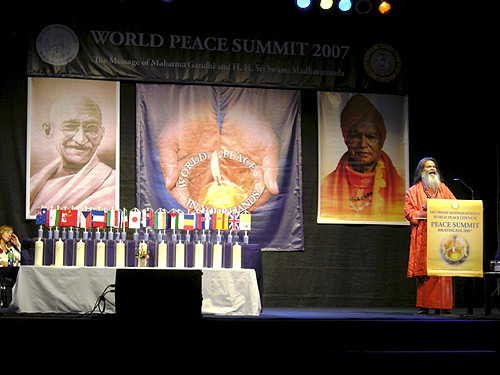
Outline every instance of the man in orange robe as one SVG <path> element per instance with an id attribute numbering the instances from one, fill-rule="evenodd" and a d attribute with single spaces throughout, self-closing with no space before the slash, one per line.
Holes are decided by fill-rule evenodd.
<path id="1" fill-rule="evenodd" d="M 401 221 L 404 203 L 403 199 L 405 187 L 404 179 L 400 177 L 390 158 L 382 149 L 386 136 L 386 130 L 383 117 L 371 102 L 364 95 L 357 94 L 350 99 L 342 111 L 341 116 L 341 130 L 348 150 L 341 158 L 336 169 L 322 180 L 320 215 L 325 218 L 349 220 L 354 218 L 358 220 L 379 221 Z"/>
<path id="2" fill-rule="evenodd" d="M 405 216 L 411 225 L 411 235 L 409 259 L 407 273 L 408 278 L 417 278 L 417 297 L 416 306 L 421 308 L 418 313 L 427 313 L 431 307 L 437 310 L 448 310 L 452 308 L 453 304 L 452 281 L 450 277 L 427 276 L 427 199 L 456 199 L 447 186 L 440 180 L 439 171 L 435 159 L 426 157 L 418 163 L 415 174 L 414 185 L 406 191 L 404 211 Z"/>

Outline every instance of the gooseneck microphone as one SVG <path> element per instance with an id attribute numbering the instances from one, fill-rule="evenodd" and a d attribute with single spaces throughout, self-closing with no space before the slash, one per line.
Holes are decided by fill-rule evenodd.
<path id="1" fill-rule="evenodd" d="M 458 178 L 454 178 L 455 181 L 459 181 L 460 182 L 465 186 L 471 191 L 472 200 L 474 200 L 474 193 L 472 188 L 466 184 L 465 183 L 465 182 Z"/>

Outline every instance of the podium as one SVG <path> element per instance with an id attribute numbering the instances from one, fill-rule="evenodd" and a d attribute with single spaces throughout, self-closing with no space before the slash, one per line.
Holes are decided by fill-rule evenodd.
<path id="1" fill-rule="evenodd" d="M 420 218 L 427 221 L 427 275 L 433 276 L 483 277 L 483 201 L 477 200 L 428 199 L 427 204 L 427 216 Z"/>

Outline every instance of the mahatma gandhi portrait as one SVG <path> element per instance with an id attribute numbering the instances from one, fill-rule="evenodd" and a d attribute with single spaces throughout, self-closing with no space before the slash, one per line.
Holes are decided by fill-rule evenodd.
<path id="1" fill-rule="evenodd" d="M 92 207 L 112 208 L 116 206 L 116 185 L 117 177 L 115 166 L 104 163 L 99 159 L 98 151 L 106 138 L 106 127 L 103 121 L 103 112 L 100 105 L 88 93 L 80 92 L 71 92 L 60 96 L 51 106 L 48 118 L 39 125 L 39 139 L 31 139 L 32 147 L 32 156 L 38 149 L 47 149 L 49 146 L 57 152 L 56 157 L 40 166 L 36 172 L 31 174 L 29 182 L 29 209 L 31 216 L 38 207 L 73 207 L 77 208 Z"/>

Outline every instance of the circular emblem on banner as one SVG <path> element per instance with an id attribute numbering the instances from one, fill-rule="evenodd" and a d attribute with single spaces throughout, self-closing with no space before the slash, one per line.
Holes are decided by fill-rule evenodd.
<path id="1" fill-rule="evenodd" d="M 457 235 L 453 235 L 447 237 L 443 239 L 440 245 L 441 252 L 443 256 L 446 261 L 453 264 L 457 264 L 463 262 L 467 258 L 468 254 L 468 249 L 469 247 L 467 241 L 463 238 Z"/>
<path id="2" fill-rule="evenodd" d="M 79 42 L 75 33 L 69 28 L 60 24 L 55 24 L 45 27 L 39 34 L 36 41 L 36 49 L 41 59 L 47 63 L 56 66 L 64 65 L 72 61 L 77 55 L 79 48 Z"/>
<path id="3" fill-rule="evenodd" d="M 364 57 L 364 66 L 366 71 L 371 78 L 379 82 L 388 82 L 394 80 L 401 70 L 401 60 L 399 54 L 392 46 L 385 44 L 376 44 L 367 50 Z"/>
<path id="4" fill-rule="evenodd" d="M 264 185 L 262 169 L 248 157 L 242 154 L 228 150 L 220 150 L 213 153 L 201 152 L 189 157 L 184 167 L 179 170 L 179 177 L 176 185 L 180 196 L 188 209 L 200 212 L 251 211 L 253 206 L 264 192 Z"/>

